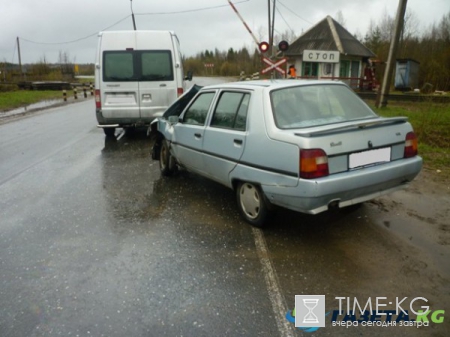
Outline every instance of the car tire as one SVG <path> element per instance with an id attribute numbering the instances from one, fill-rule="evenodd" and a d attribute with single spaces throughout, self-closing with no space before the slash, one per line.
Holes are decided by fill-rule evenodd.
<path id="1" fill-rule="evenodd" d="M 171 164 L 171 156 L 168 144 L 166 140 L 162 140 L 160 149 L 159 150 L 159 163 L 161 174 L 164 176 L 169 176 L 173 174 L 175 170 L 170 166 L 174 166 L 172 165 Z"/>
<path id="2" fill-rule="evenodd" d="M 161 145 L 157 143 L 155 143 L 152 148 L 151 153 L 151 158 L 154 160 L 159 160 L 160 158 L 160 149 Z"/>
<path id="3" fill-rule="evenodd" d="M 115 128 L 103 128 L 103 130 L 106 136 L 109 137 L 114 137 L 115 135 Z"/>
<path id="4" fill-rule="evenodd" d="M 260 187 L 252 183 L 246 182 L 240 182 L 237 187 L 236 192 L 236 196 L 239 210 L 244 219 L 249 223 L 254 226 L 260 228 L 264 227 L 266 221 L 269 215 L 269 210 L 266 204 L 265 197 Z"/>

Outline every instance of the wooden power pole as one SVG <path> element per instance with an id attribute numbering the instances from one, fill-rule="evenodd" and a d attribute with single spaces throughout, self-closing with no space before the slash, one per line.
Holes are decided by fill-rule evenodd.
<path id="1" fill-rule="evenodd" d="M 21 78 L 23 74 L 22 68 L 21 55 L 20 48 L 19 37 L 17 37 L 17 41 L 18 55 L 19 65 L 20 73 Z"/>
<path id="2" fill-rule="evenodd" d="M 387 63 L 386 69 L 384 75 L 381 90 L 381 94 L 378 95 L 376 105 L 378 108 L 386 106 L 388 101 L 389 91 L 393 73 L 393 69 L 395 65 L 395 62 L 400 36 L 403 29 L 405 12 L 406 12 L 407 0 L 399 0 L 399 4 L 397 12 L 394 30 L 394 34 L 392 36 L 390 48 Z"/>

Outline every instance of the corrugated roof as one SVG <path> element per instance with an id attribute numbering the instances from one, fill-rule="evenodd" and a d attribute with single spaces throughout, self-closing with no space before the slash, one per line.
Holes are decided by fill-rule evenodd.
<path id="1" fill-rule="evenodd" d="M 376 55 L 359 41 L 341 25 L 330 16 L 328 16 L 323 20 L 321 21 L 306 32 L 291 44 L 289 48 L 285 53 L 286 56 L 295 56 L 302 55 L 304 50 L 313 50 L 338 51 L 342 54 L 347 54 L 352 56 L 367 57 L 375 57 Z"/>

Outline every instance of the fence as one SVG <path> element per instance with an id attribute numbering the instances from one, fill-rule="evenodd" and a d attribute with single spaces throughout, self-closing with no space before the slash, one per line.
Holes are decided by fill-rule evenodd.
<path id="1" fill-rule="evenodd" d="M 87 91 L 89 90 L 91 96 L 94 96 L 94 87 L 92 83 L 89 83 L 89 85 L 85 84 L 87 83 L 82 84 L 76 83 L 77 84 L 72 84 L 72 87 L 74 99 L 78 99 L 78 87 L 81 87 L 81 89 L 83 93 L 83 97 L 86 98 L 87 98 L 88 94 Z M 62 92 L 63 92 L 63 100 L 66 101 L 67 101 L 67 90 L 64 89 Z"/>

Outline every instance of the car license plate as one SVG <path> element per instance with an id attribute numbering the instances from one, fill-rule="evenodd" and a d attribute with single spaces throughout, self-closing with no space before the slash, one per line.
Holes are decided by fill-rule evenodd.
<path id="1" fill-rule="evenodd" d="M 349 159 L 349 168 L 351 169 L 355 168 L 369 165 L 384 162 L 389 162 L 391 157 L 391 147 L 386 147 L 388 148 L 383 148 L 356 153 L 350 154 Z"/>

